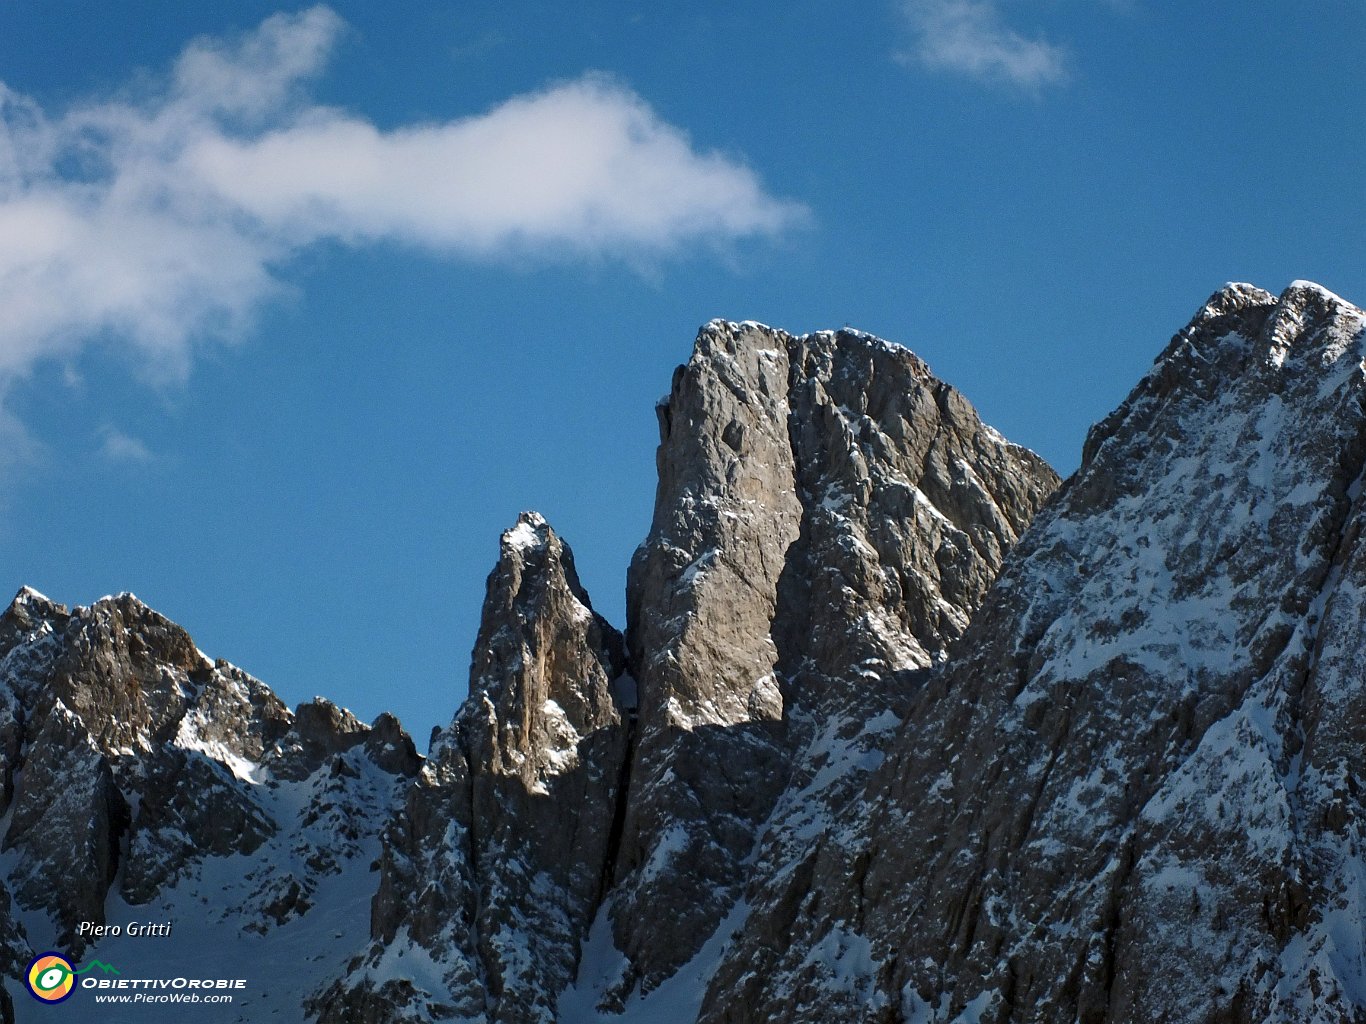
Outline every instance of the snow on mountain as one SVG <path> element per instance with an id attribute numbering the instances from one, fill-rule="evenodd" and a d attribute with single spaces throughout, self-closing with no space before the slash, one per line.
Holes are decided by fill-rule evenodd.
<path id="1" fill-rule="evenodd" d="M 712 321 L 699 334 L 691 361 L 675 373 L 673 391 L 661 408 L 660 480 L 652 528 L 628 575 L 628 648 L 642 699 L 611 918 L 625 962 L 603 1005 L 618 1008 L 637 985 L 647 993 L 695 955 L 742 895 L 748 878 L 781 862 L 780 846 L 800 841 L 804 813 L 852 788 L 876 759 L 869 721 L 892 721 L 916 684 L 916 672 L 933 664 L 965 627 L 1009 548 L 1058 481 L 1042 460 L 986 428 L 968 402 L 905 348 L 846 330 L 799 337 L 759 325 Z M 782 797 L 788 789 L 810 797 L 799 806 Z"/>
<path id="2" fill-rule="evenodd" d="M 851 833 L 825 836 L 788 869 L 715 976 L 703 1020 L 1132 1021 L 1356 1022 L 1366 1017 L 1362 948 L 1361 816 L 1357 770 L 1361 746 L 1361 473 L 1366 461 L 1366 317 L 1318 287 L 1297 282 L 1278 297 L 1243 284 L 1226 287 L 1179 333 L 1123 405 L 1090 432 L 1082 466 L 1021 540 L 967 633 L 917 697 L 863 798 L 861 820 Z M 829 960 L 809 953 L 829 944 L 867 945 L 854 986 L 836 979 Z"/>
<path id="3" fill-rule="evenodd" d="M 567 544 L 534 512 L 503 534 L 472 659 L 470 694 L 423 759 L 390 715 L 368 726 L 320 697 L 291 712 L 260 681 L 199 651 L 185 632 L 125 593 L 70 610 L 25 587 L 0 619 L 0 968 L 14 980 L 36 950 L 185 974 L 227 964 L 250 988 L 213 1019 L 342 1022 L 802 1022 L 1358 1022 L 1366 1019 L 1366 859 L 1361 761 L 1366 601 L 1362 476 L 1366 461 L 1366 314 L 1317 286 L 1298 281 L 1279 296 L 1233 284 L 1211 298 L 1116 411 L 1091 430 L 1080 470 L 1064 484 L 1035 456 L 982 423 L 967 401 L 906 349 L 851 330 L 796 336 L 752 322 L 706 324 L 660 407 L 659 485 L 652 527 L 630 566 L 625 636 L 592 611 Z M 173 941 L 77 935 L 79 923 L 173 922 Z M 180 1007 L 105 1007 L 101 1020 L 183 1019 Z M 11 981 L 0 1018 L 36 1019 L 38 1005 Z"/>
<path id="4" fill-rule="evenodd" d="M 58 948 L 73 958 L 196 973 L 221 964 L 250 983 L 225 1020 L 260 1020 L 265 1006 L 299 1016 L 299 993 L 281 987 L 279 964 L 289 964 L 296 980 L 333 973 L 365 933 L 381 828 L 421 762 L 410 741 L 389 715 L 369 727 L 321 699 L 290 713 L 263 684 L 223 661 L 205 659 L 185 632 L 125 593 L 71 611 L 25 588 L 0 619 L 0 745 L 5 777 L 0 864 L 7 910 L 0 918 L 0 953 L 5 977 L 17 978 L 35 952 Z M 83 936 L 80 923 L 108 926 L 148 921 L 173 923 L 170 937 L 150 939 Z M 101 1019 L 179 1019 L 184 1007 L 102 1007 Z M 6 1012 L 30 1020 L 39 1007 L 22 989 Z"/>

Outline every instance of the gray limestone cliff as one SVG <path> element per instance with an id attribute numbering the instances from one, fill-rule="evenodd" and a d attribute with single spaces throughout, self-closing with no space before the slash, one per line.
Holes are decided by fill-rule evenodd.
<path id="1" fill-rule="evenodd" d="M 78 960 L 92 948 L 78 924 L 120 925 L 136 918 L 180 919 L 182 932 L 202 919 L 213 923 L 220 942 L 244 937 L 260 957 L 247 971 L 267 970 L 280 931 L 288 945 L 309 934 L 300 923 L 313 907 L 363 883 L 378 846 L 378 832 L 402 781 L 415 776 L 420 762 L 411 742 L 388 715 L 368 727 L 321 698 L 292 714 L 263 684 L 224 661 L 212 661 L 198 650 L 186 632 L 126 593 L 70 610 L 25 587 L 0 618 L 0 769 L 3 773 L 5 915 L 0 924 L 0 974 L 16 978 L 36 951 L 58 948 Z M 172 969 L 189 946 L 161 952 Z M 313 940 L 320 956 L 331 941 L 318 933 Z"/>
<path id="2" fill-rule="evenodd" d="M 837 760 L 844 768 L 792 816 L 847 792 L 868 762 L 876 732 L 890 728 L 920 677 L 963 631 L 1008 551 L 1058 481 L 1041 459 L 985 426 L 969 403 L 908 350 L 851 330 L 798 337 L 757 324 L 716 321 L 701 330 L 691 360 L 676 372 L 671 394 L 660 407 L 659 487 L 651 533 L 634 558 L 628 581 L 628 646 L 640 694 L 640 716 L 612 914 L 615 938 L 630 962 L 604 1005 L 617 1005 L 638 983 L 646 992 L 695 955 L 742 893 L 757 839 L 785 790 L 802 791 Z M 768 831 L 773 842 L 800 841 L 798 835 L 777 836 L 777 820 Z"/>
<path id="3" fill-rule="evenodd" d="M 428 762 L 386 832 L 370 942 L 308 1005 L 320 1021 L 554 1021 L 610 1014 L 647 995 L 696 955 L 744 896 L 747 876 L 782 864 L 820 819 L 843 813 L 910 698 L 966 626 L 1009 549 L 1059 481 L 1042 461 L 985 426 L 967 402 L 907 350 L 851 330 L 796 337 L 758 324 L 707 324 L 660 410 L 659 485 L 653 527 L 629 569 L 627 641 L 595 614 L 578 581 L 569 549 L 540 517 L 528 512 L 503 536 L 473 657 L 469 699 L 434 741 Z"/>
<path id="4" fill-rule="evenodd" d="M 479 1020 L 516 1022 L 553 1021 L 556 996 L 574 977 L 580 946 L 607 884 L 629 733 L 630 711 L 621 635 L 594 612 L 576 574 L 570 550 L 539 515 L 526 512 L 502 537 L 499 562 L 490 576 L 471 672 L 470 695 L 448 728 L 435 737 L 427 764 L 386 833 L 379 888 L 373 903 L 371 946 L 348 970 L 360 983 L 339 982 L 313 1001 L 321 1020 Z M 397 949 L 432 964 L 433 983 L 422 989 L 383 977 L 373 984 L 363 970 L 391 963 Z"/>
<path id="5" fill-rule="evenodd" d="M 1317 286 L 1297 282 L 1279 297 L 1239 284 L 1215 294 L 1120 407 L 1089 434 L 1081 468 L 1024 536 L 953 655 L 915 697 L 849 828 L 823 836 L 776 875 L 712 978 L 703 1021 L 1141 1022 L 1346 1024 L 1366 1019 L 1361 753 L 1366 742 L 1362 657 L 1366 590 L 1362 478 L 1366 457 L 1366 315 Z"/>

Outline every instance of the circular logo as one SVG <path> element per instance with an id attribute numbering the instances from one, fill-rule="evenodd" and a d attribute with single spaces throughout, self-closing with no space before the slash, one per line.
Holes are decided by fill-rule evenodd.
<path id="1" fill-rule="evenodd" d="M 67 959 L 58 953 L 49 951 L 41 954 L 33 959 L 29 966 L 26 976 L 27 987 L 35 998 L 46 1003 L 55 1003 L 65 1000 L 72 994 L 75 985 L 73 967 Z"/>

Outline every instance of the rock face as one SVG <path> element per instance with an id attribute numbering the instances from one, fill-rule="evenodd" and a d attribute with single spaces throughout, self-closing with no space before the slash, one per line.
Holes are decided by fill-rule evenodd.
<path id="1" fill-rule="evenodd" d="M 852 331 L 797 337 L 759 325 L 717 322 L 705 327 L 660 411 L 659 487 L 654 524 L 628 575 L 628 644 L 594 612 L 577 579 L 569 550 L 540 517 L 528 513 L 504 535 L 473 657 L 470 698 L 434 741 L 428 762 L 387 831 L 370 944 L 308 1006 L 321 1022 L 458 1020 L 503 1021 L 595 1020 L 652 992 L 692 959 L 744 902 L 747 875 L 782 865 L 822 827 L 845 816 L 903 708 L 966 626 L 1009 549 L 1058 480 L 1038 458 L 985 427 L 966 401 L 907 350 Z"/>
<path id="2" fill-rule="evenodd" d="M 610 990 L 606 1006 L 617 1005 L 638 983 L 647 992 L 693 956 L 732 908 L 743 887 L 757 835 L 784 790 L 841 760 L 845 769 L 827 785 L 844 791 L 866 764 L 867 727 L 886 729 L 915 682 L 910 674 L 936 663 L 965 627 L 1009 549 L 1058 480 L 1042 461 L 985 426 L 970 405 L 907 350 L 850 330 L 797 337 L 756 324 L 715 321 L 700 332 L 691 361 L 676 372 L 671 395 L 660 407 L 659 485 L 652 532 L 633 560 L 628 581 L 629 652 L 640 690 L 640 719 L 612 912 L 615 938 L 631 964 Z"/>
<path id="3" fill-rule="evenodd" d="M 506 1022 L 552 1021 L 557 994 L 574 979 L 580 948 L 607 882 L 616 837 L 632 710 L 622 679 L 624 656 L 621 636 L 594 611 L 576 575 L 571 552 L 540 516 L 528 512 L 502 538 L 499 562 L 490 577 L 471 673 L 471 693 L 448 729 L 436 736 L 427 764 L 386 836 L 379 891 L 373 903 L 372 946 L 349 968 L 352 977 L 366 971 L 360 983 L 341 981 L 314 1000 L 321 1020 L 484 1020 Z M 424 988 L 385 975 L 397 952 L 433 966 Z"/>
<path id="4" fill-rule="evenodd" d="M 80 922 L 120 924 L 139 919 L 175 920 L 184 941 L 156 952 L 165 966 L 204 966 L 193 959 L 215 943 L 244 940 L 254 959 L 244 967 L 258 981 L 280 943 L 312 942 L 319 960 L 334 943 L 345 949 L 346 931 L 302 921 L 324 899 L 344 907 L 350 899 L 363 934 L 367 864 L 378 853 L 378 834 L 402 785 L 420 766 L 411 742 L 386 715 L 371 729 L 321 699 L 292 714 L 263 684 L 225 662 L 208 660 L 185 632 L 126 593 L 71 610 L 25 588 L 0 618 L 0 755 L 3 759 L 7 911 L 0 923 L 0 972 L 13 979 L 37 950 L 58 948 L 79 960 L 91 945 L 75 931 Z M 100 956 L 148 958 L 133 944 L 102 943 Z M 196 922 L 213 927 L 212 939 L 198 942 Z"/>
<path id="5" fill-rule="evenodd" d="M 1170 345 L 1124 404 L 1090 433 L 1081 468 L 1022 540 L 952 658 L 917 694 L 887 759 L 868 786 L 862 826 L 826 838 L 786 868 L 788 876 L 753 913 L 712 980 L 703 1020 L 1349 1022 L 1366 1018 L 1360 757 L 1366 723 L 1361 670 L 1366 572 L 1361 483 L 1366 457 L 1366 315 L 1318 287 L 1298 282 L 1279 297 L 1240 284 L 1217 293 Z"/>
<path id="6" fill-rule="evenodd" d="M 852 331 L 797 337 L 759 325 L 716 322 L 703 329 L 661 412 L 660 481 L 654 523 L 628 574 L 629 643 L 591 609 L 568 548 L 541 517 L 527 512 L 503 537 L 473 655 L 469 696 L 423 761 L 389 715 L 368 726 L 321 698 L 290 712 L 262 683 L 199 652 L 185 632 L 126 594 L 71 611 L 25 590 L 0 621 L 0 744 L 15 913 L 0 922 L 1 954 L 20 967 L 36 944 L 114 959 L 131 951 L 103 941 L 89 950 L 72 933 L 77 922 L 209 913 L 200 936 L 178 947 L 187 965 L 234 931 L 265 971 L 278 949 L 309 951 L 288 996 L 268 985 L 238 1013 L 333 1022 L 430 1021 L 545 1022 L 596 1018 L 654 993 L 708 944 L 724 941 L 784 878 L 794 857 L 858 811 L 856 797 L 916 692 L 963 631 L 1013 543 L 1058 481 L 1042 461 L 985 427 L 964 399 L 907 350 Z"/>
<path id="7" fill-rule="evenodd" d="M 566 544 L 533 512 L 503 535 L 473 656 L 469 695 L 423 760 L 390 715 L 368 726 L 321 698 L 290 712 L 260 681 L 200 653 L 184 631 L 126 594 L 70 610 L 25 589 L 0 618 L 0 970 L 14 978 L 35 950 L 53 946 L 108 962 L 145 955 L 135 944 L 77 939 L 78 921 L 176 920 L 164 967 L 191 972 L 226 941 L 256 987 L 233 1009 L 238 1020 L 345 1022 L 868 1022 L 872 1024 L 1357 1024 L 1366 1019 L 1366 784 L 1359 769 L 1366 737 L 1366 494 L 1366 314 L 1318 287 L 1298 282 L 1280 296 L 1233 284 L 1209 299 L 1120 408 L 1091 430 L 1080 469 L 1064 486 L 1036 456 L 1002 438 L 909 351 L 850 330 L 798 337 L 757 324 L 709 323 L 660 408 L 659 486 L 652 528 L 629 568 L 625 639 L 593 611 Z"/>

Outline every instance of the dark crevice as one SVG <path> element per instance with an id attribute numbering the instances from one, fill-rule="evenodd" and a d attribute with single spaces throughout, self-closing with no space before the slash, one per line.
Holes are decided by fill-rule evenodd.
<path id="1" fill-rule="evenodd" d="M 1122 923 L 1122 911 L 1125 892 L 1137 862 L 1134 840 L 1132 836 L 1123 842 L 1120 852 L 1120 866 L 1110 893 L 1103 925 L 1105 940 L 1105 954 L 1102 967 L 1101 987 L 1105 995 L 1104 1016 L 1100 1019 L 1107 1019 L 1114 1000 L 1114 987 L 1118 972 L 1116 950 Z"/>
<path id="2" fill-rule="evenodd" d="M 1050 750 L 1047 762 L 1031 795 L 1025 811 L 1019 820 L 1019 826 L 1013 838 L 1013 848 L 1017 850 L 1023 847 L 1026 839 L 1032 830 L 1040 801 L 1062 752 L 1070 746 L 1069 742 L 1073 721 L 1072 707 L 1069 701 L 1062 710 L 1063 718 L 1060 740 Z"/>
<path id="3" fill-rule="evenodd" d="M 589 917 L 590 927 L 617 880 L 617 869 L 625 827 L 638 728 L 638 711 L 633 708 L 624 708 L 623 727 L 626 731 L 626 736 L 622 761 L 618 771 L 618 777 L 608 841 L 600 871 L 599 890 L 595 897 Z"/>
<path id="4" fill-rule="evenodd" d="M 458 712 L 451 728 L 455 734 L 452 738 L 453 744 L 464 764 L 465 805 L 470 811 L 470 818 L 464 830 L 465 850 L 469 871 L 469 883 L 465 905 L 469 926 L 469 948 L 475 953 L 475 961 L 480 971 L 486 1012 L 492 1017 L 497 1005 L 500 989 L 498 972 L 490 961 L 481 933 L 481 923 L 484 907 L 480 862 L 476 829 L 475 778 L 474 761 L 461 727 L 461 716 Z M 472 693 L 466 703 L 477 698 Z"/>

